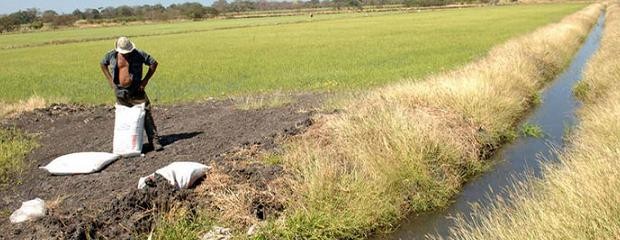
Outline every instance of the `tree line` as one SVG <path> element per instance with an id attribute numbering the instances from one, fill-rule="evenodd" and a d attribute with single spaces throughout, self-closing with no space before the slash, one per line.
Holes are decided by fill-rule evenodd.
<path id="1" fill-rule="evenodd" d="M 149 5 L 90 8 L 81 10 L 77 9 L 71 13 L 60 14 L 52 10 L 41 11 L 35 8 L 31 8 L 0 16 L 0 33 L 18 30 L 22 28 L 29 29 L 39 29 L 45 26 L 52 28 L 63 26 L 70 26 L 79 21 L 90 23 L 143 21 L 162 21 L 178 19 L 201 19 L 214 17 L 227 13 L 239 13 L 251 11 L 265 11 L 316 8 L 363 8 L 363 6 L 376 6 L 396 4 L 401 4 L 409 7 L 416 6 L 434 6 L 458 3 L 488 2 L 498 0 L 334 0 L 280 1 L 256 0 L 235 0 L 231 2 L 224 0 L 217 0 L 210 6 L 205 6 L 199 3 L 191 2 L 180 4 L 172 4 L 165 8 L 162 4 Z"/>

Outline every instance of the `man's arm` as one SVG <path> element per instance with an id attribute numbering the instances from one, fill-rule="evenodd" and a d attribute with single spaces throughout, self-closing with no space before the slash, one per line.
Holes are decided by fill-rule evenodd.
<path id="1" fill-rule="evenodd" d="M 158 64 L 156 61 L 149 65 L 149 67 L 148 71 L 146 74 L 144 78 L 141 82 L 140 88 L 138 89 L 143 92 L 148 83 L 150 79 L 154 74 L 157 68 Z"/>
<path id="2" fill-rule="evenodd" d="M 110 73 L 108 69 L 108 65 L 102 64 L 100 64 L 101 68 L 102 71 L 104 75 L 108 81 L 108 82 L 110 86 L 113 90 L 117 88 L 116 87 L 113 81 L 113 78 Z"/>

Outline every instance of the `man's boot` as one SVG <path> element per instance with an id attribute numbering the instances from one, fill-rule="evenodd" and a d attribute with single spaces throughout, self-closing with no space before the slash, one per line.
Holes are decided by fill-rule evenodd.
<path id="1" fill-rule="evenodd" d="M 149 147 L 155 151 L 160 151 L 164 150 L 164 148 L 160 141 L 159 137 L 157 135 L 156 137 L 148 139 L 149 143 Z"/>

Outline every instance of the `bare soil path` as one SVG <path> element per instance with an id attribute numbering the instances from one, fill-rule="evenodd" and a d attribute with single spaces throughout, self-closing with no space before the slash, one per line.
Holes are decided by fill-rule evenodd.
<path id="1" fill-rule="evenodd" d="M 52 176 L 39 168 L 58 156 L 76 152 L 94 151 L 111 152 L 114 120 L 114 110 L 112 106 L 89 107 L 58 105 L 24 114 L 16 118 L 5 120 L 2 125 L 16 127 L 26 132 L 39 135 L 40 146 L 27 156 L 27 168 L 16 183 L 0 190 L 0 209 L 2 213 L 0 239 L 79 239 L 88 235 L 97 234 L 129 237 L 132 231 L 148 231 L 149 224 L 138 224 L 143 221 L 138 215 L 145 213 L 135 209 L 146 210 L 153 205 L 152 200 L 162 196 L 168 199 L 184 200 L 191 198 L 192 192 L 175 191 L 161 186 L 145 191 L 136 191 L 138 178 L 152 173 L 156 170 L 174 161 L 195 161 L 210 165 L 217 164 L 238 181 L 251 182 L 259 187 L 282 172 L 280 166 L 261 164 L 236 164 L 237 159 L 226 156 L 240 148 L 252 146 L 268 150 L 275 148 L 278 137 L 296 134 L 311 124 L 312 108 L 318 106 L 322 97 L 314 95 L 302 95 L 297 97 L 297 102 L 284 107 L 255 110 L 238 110 L 231 101 L 214 101 L 174 106 L 155 106 L 152 111 L 166 150 L 159 152 L 147 152 L 145 157 L 121 158 L 100 172 L 95 174 L 67 176 Z M 18 208 L 22 202 L 38 197 L 49 203 L 61 199 L 45 218 L 26 224 L 10 224 L 7 214 Z"/>

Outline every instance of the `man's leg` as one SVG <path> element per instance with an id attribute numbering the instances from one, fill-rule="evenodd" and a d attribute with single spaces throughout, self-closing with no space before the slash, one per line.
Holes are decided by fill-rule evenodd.
<path id="1" fill-rule="evenodd" d="M 163 150 L 163 146 L 161 144 L 160 140 L 154 120 L 152 116 L 151 111 L 150 101 L 146 95 L 145 93 L 144 95 L 145 111 L 145 129 L 147 136 L 149 144 L 151 144 L 154 150 L 159 151 Z"/>

